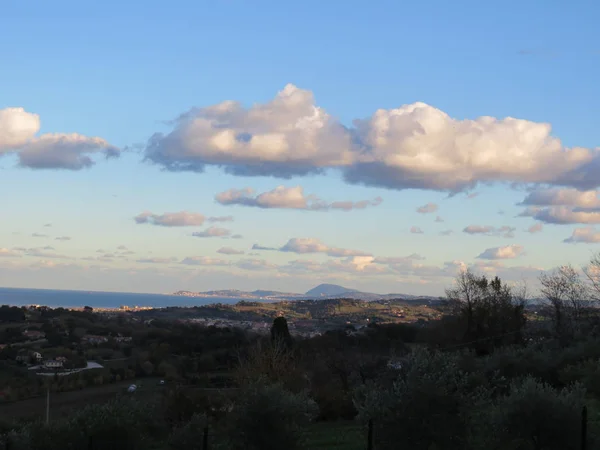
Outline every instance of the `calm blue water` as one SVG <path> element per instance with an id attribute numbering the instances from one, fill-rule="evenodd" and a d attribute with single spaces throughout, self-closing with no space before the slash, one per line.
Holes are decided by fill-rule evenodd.
<path id="1" fill-rule="evenodd" d="M 142 306 L 157 307 L 180 306 L 198 306 L 217 303 L 233 304 L 243 299 L 221 298 L 193 298 L 178 296 L 151 294 L 100 292 L 58 290 L 32 289 L 0 288 L 0 305 L 10 305 L 21 306 L 33 304 L 43 305 L 51 307 L 78 307 L 89 306 L 93 308 L 117 308 L 121 306 Z"/>

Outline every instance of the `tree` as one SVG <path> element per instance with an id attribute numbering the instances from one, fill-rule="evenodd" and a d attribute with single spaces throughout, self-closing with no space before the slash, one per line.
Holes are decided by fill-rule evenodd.
<path id="1" fill-rule="evenodd" d="M 580 331 L 581 321 L 584 311 L 590 303 L 590 291 L 580 276 L 579 272 L 570 265 L 564 265 L 549 274 L 543 274 L 540 276 L 541 292 L 550 307 L 551 316 L 554 324 L 554 330 L 557 336 L 563 340 L 571 337 L 578 331 Z M 589 270 L 587 273 L 593 273 Z"/>
<path id="2" fill-rule="evenodd" d="M 466 269 L 458 275 L 455 287 L 446 290 L 447 301 L 453 312 L 463 323 L 462 341 L 472 343 L 474 348 L 482 353 L 488 353 L 491 347 L 509 344 L 522 343 L 523 339 L 522 334 L 526 322 L 525 315 L 525 290 L 519 292 L 502 282 L 497 276 L 490 281 L 485 275 L 478 275 Z"/>
<path id="3" fill-rule="evenodd" d="M 273 324 L 271 328 L 271 338 L 273 342 L 281 343 L 287 347 L 290 348 L 292 344 L 292 339 L 288 327 L 287 320 L 283 317 L 278 317 L 274 319 Z"/>

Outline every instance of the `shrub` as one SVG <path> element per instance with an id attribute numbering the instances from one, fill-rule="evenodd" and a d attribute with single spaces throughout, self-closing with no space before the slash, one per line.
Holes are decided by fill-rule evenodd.
<path id="1" fill-rule="evenodd" d="M 304 438 L 302 431 L 302 427 L 315 417 L 318 408 L 314 402 L 303 393 L 293 393 L 285 390 L 280 383 L 270 385 L 259 383 L 246 386 L 237 399 L 231 412 L 228 417 L 223 433 L 228 437 L 227 447 L 233 450 L 241 449 L 248 450 L 277 450 L 281 449 L 292 450 L 303 448 Z"/>
<path id="2" fill-rule="evenodd" d="M 532 377 L 528 377 L 522 380 L 513 382 L 510 393 L 495 399 L 492 404 L 485 404 L 478 408 L 477 413 L 472 415 L 470 426 L 472 433 L 470 440 L 471 447 L 475 450 L 503 450 L 508 448 L 518 450 L 540 449 L 549 450 L 574 450 L 580 448 L 581 413 L 584 403 L 585 390 L 580 384 L 558 391 Z"/>
<path id="3" fill-rule="evenodd" d="M 419 350 L 410 355 L 404 362 L 395 381 L 391 387 L 363 387 L 357 391 L 357 407 L 359 411 L 359 417 L 365 421 L 372 419 L 374 423 L 374 435 L 375 447 L 382 450 L 388 449 L 407 448 L 418 450 L 427 450 L 434 446 L 445 449 L 463 449 L 466 435 L 466 414 L 469 403 L 470 388 L 466 374 L 459 367 L 459 355 Z"/>

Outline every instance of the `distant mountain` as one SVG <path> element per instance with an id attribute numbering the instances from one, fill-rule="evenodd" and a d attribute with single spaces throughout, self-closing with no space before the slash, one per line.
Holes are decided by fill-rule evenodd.
<path id="1" fill-rule="evenodd" d="M 370 301 L 400 299 L 410 301 L 416 301 L 427 302 L 439 300 L 439 297 L 427 296 L 419 296 L 403 294 L 379 294 L 360 291 L 333 284 L 321 284 L 303 294 L 266 290 L 243 291 L 239 290 L 217 290 L 201 292 L 179 291 L 173 295 L 193 297 L 214 297 L 233 298 L 253 300 L 299 300 L 303 299 L 312 300 L 327 300 L 343 298 Z"/>
<path id="2" fill-rule="evenodd" d="M 346 288 L 342 286 L 333 284 L 321 284 L 310 290 L 304 295 L 311 297 L 320 297 L 341 296 L 353 293 L 360 293 L 358 290 Z"/>

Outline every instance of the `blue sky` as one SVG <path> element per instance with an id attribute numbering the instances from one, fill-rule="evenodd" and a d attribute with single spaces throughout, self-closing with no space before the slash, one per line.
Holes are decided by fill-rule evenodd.
<path id="1" fill-rule="evenodd" d="M 594 191 L 600 186 L 598 115 L 600 54 L 599 7 L 594 1 L 508 1 L 499 3 L 426 1 L 418 2 L 371 1 L 291 2 L 224 0 L 99 2 L 6 0 L 0 18 L 0 175 L 6 198 L 0 213 L 0 282 L 3 286 L 148 292 L 168 292 L 181 289 L 263 288 L 302 292 L 323 281 L 371 291 L 441 294 L 458 270 L 465 267 L 534 285 L 539 272 L 566 263 L 582 266 L 600 247 L 600 203 Z M 208 237 L 194 237 L 212 227 Z"/>

